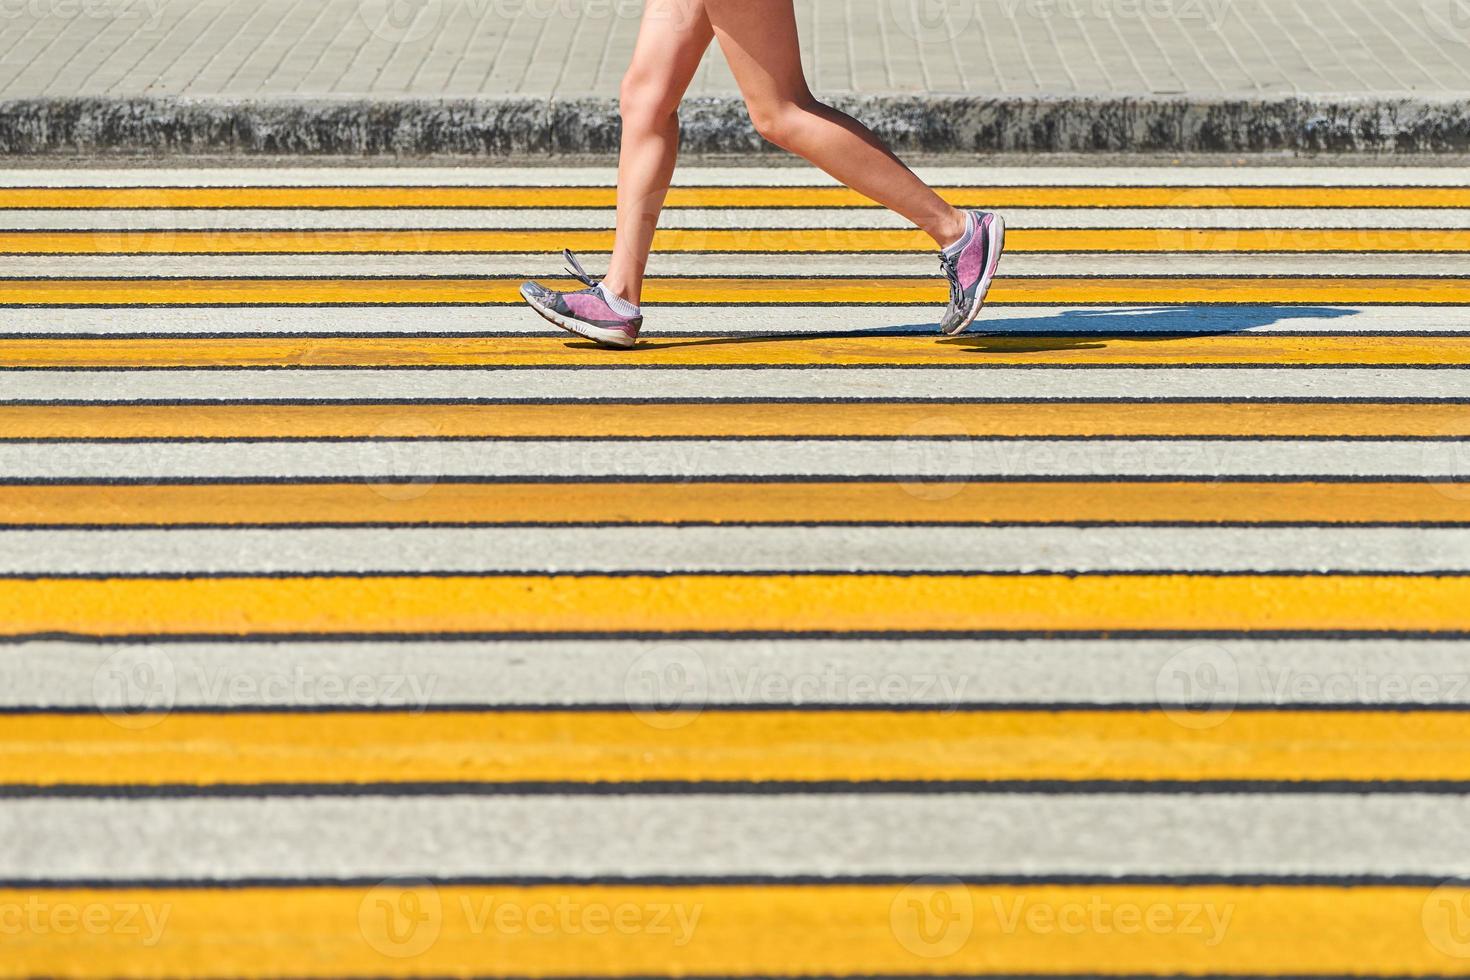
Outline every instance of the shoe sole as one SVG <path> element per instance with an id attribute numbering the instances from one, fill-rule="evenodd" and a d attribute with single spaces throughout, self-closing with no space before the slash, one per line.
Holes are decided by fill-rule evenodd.
<path id="1" fill-rule="evenodd" d="M 1003 219 L 999 214 L 993 214 L 990 231 L 991 245 L 988 266 L 977 287 L 974 300 L 966 318 L 954 328 L 945 332 L 945 336 L 955 336 L 964 332 L 975 321 L 982 309 L 991 284 L 998 269 L 998 265 L 1004 249 L 1005 227 Z"/>
<path id="2" fill-rule="evenodd" d="M 547 308 L 522 291 L 521 296 L 526 303 L 544 319 L 563 330 L 608 348 L 619 349 L 629 349 L 637 343 L 637 337 L 629 338 L 620 331 L 607 331 L 582 321 L 566 318 Z"/>

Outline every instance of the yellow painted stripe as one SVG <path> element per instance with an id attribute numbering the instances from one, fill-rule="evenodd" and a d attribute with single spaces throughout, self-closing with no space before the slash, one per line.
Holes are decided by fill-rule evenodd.
<path id="1" fill-rule="evenodd" d="M 0 367 L 360 366 L 365 367 L 627 365 L 954 365 L 959 358 L 974 366 L 1067 364 L 1098 365 L 1264 364 L 1269 365 L 1470 365 L 1470 336 L 1282 336 L 1228 333 L 1202 337 L 1136 336 L 987 336 L 978 334 L 942 339 L 933 336 L 853 337 L 802 335 L 779 337 L 649 338 L 632 353 L 604 349 L 565 337 L 204 338 L 0 339 Z"/>
<path id="2" fill-rule="evenodd" d="M 1311 483 L 1151 483 L 1146 486 L 1108 483 L 984 483 L 952 484 L 865 483 L 765 484 L 692 483 L 676 484 L 270 484 L 211 486 L 0 486 L 0 525 L 65 525 L 535 523 L 599 522 L 661 524 L 692 522 L 824 523 L 835 520 L 874 523 L 1143 522 L 1470 523 L 1470 483 L 1435 485 L 1416 483 L 1315 484 Z"/>
<path id="3" fill-rule="evenodd" d="M 611 229 L 485 229 L 319 230 L 307 229 L 218 231 L 190 229 L 138 228 L 53 231 L 0 231 L 0 254 L 160 254 L 443 253 L 458 252 L 505 253 L 612 250 L 613 236 Z M 1152 228 L 1040 229 L 1017 228 L 1007 231 L 1006 245 L 1009 252 L 1347 252 L 1470 252 L 1470 229 L 1156 229 Z M 908 229 L 664 229 L 655 234 L 653 249 L 662 252 L 783 253 L 932 252 L 935 245 L 924 233 Z"/>
<path id="4" fill-rule="evenodd" d="M 1470 780 L 1470 722 L 1463 713 L 1432 711 L 1289 711 L 1216 713 L 1169 711 L 713 711 L 657 714 L 626 711 L 425 712 L 411 711 L 334 714 L 327 725 L 320 714 L 162 714 L 119 718 L 65 713 L 0 715 L 0 757 L 7 782 L 42 785 L 69 784 L 108 785 L 299 783 L 735 780 L 825 781 L 908 780 Z"/>
<path id="5" fill-rule="evenodd" d="M 586 437 L 971 436 L 975 438 L 1017 436 L 1375 436 L 1379 437 L 1470 436 L 1470 406 L 1405 403 L 1124 403 L 1066 402 L 1035 404 L 831 403 L 757 403 L 729 404 L 675 402 L 651 404 L 602 404 L 595 413 L 572 412 L 563 404 L 178 405 L 0 405 L 0 439 L 246 438 L 379 437 L 389 438 Z M 72 341 L 47 341 L 56 347 Z"/>
<path id="6" fill-rule="evenodd" d="M 0 280 L 0 304 L 73 306 L 253 304 L 266 305 L 323 305 L 522 304 L 518 281 L 497 279 L 430 279 L 404 277 L 359 280 L 266 278 L 120 280 L 116 279 Z M 989 299 L 995 305 L 1019 303 L 1058 305 L 1135 304 L 1150 305 L 1228 303 L 1251 304 L 1470 304 L 1470 278 L 1330 278 L 1326 277 L 1150 278 L 1101 277 L 1081 279 L 1047 278 L 996 280 Z M 890 304 L 894 305 L 942 303 L 946 295 L 940 278 L 884 279 L 649 279 L 644 286 L 645 303 L 801 304 L 806 305 Z M 578 288 L 575 283 L 547 280 L 553 288 Z"/>
<path id="7" fill-rule="evenodd" d="M 361 187 L 321 186 L 317 187 L 13 188 L 0 190 L 0 209 L 335 208 L 612 208 L 617 196 L 613 187 Z M 982 207 L 1115 208 L 1469 208 L 1470 187 L 1167 187 L 950 186 L 935 188 L 945 199 L 958 206 Z M 844 187 L 671 187 L 665 206 L 677 208 L 878 207 L 874 202 Z"/>
<path id="8" fill-rule="evenodd" d="M 788 631 L 979 631 L 1246 630 L 1470 631 L 1470 576 L 1397 576 L 1007 575 L 833 575 L 753 576 L 702 575 L 636 576 L 346 577 L 74 580 L 66 579 L 0 580 L 0 636 L 68 631 L 80 634 L 313 633 Z"/>
<path id="9" fill-rule="evenodd" d="M 270 976 L 754 976 L 1226 974 L 1233 975 L 1466 975 L 1470 968 L 1461 920 L 1470 889 L 1411 887 L 1088 885 L 975 885 L 923 880 L 909 885 L 644 886 L 640 885 L 439 886 L 413 881 L 362 887 L 131 889 L 8 889 L 0 892 L 0 908 L 36 911 L 48 925 L 54 916 L 90 909 L 92 929 L 24 928 L 8 936 L 0 975 L 265 977 Z"/>

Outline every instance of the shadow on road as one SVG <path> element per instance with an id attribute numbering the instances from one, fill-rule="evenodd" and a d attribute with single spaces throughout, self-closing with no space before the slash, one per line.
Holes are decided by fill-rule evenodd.
<path id="1" fill-rule="evenodd" d="M 1133 309 L 1098 309 L 1068 310 L 1056 315 L 1024 321 L 1025 329 L 973 330 L 952 338 L 944 338 L 940 343 L 980 353 L 1023 353 L 1106 348 L 1108 340 L 1126 340 L 1134 342 L 1161 342 L 1243 332 L 1296 319 L 1335 319 L 1356 314 L 1355 309 L 1308 307 L 1252 306 L 1248 307 L 1172 307 Z"/>
<path id="2" fill-rule="evenodd" d="M 1253 305 L 1249 306 L 1183 306 L 1070 309 L 1053 315 L 996 322 L 996 330 L 987 330 L 983 320 L 969 332 L 979 334 L 1014 334 L 1018 329 L 1027 333 L 1074 332 L 1105 332 L 1110 334 L 1134 331 L 1201 335 L 1239 332 L 1298 319 L 1337 319 L 1354 315 L 1359 311 L 1349 308 L 1302 306 Z"/>
<path id="3" fill-rule="evenodd" d="M 1243 332 L 1296 320 L 1332 320 L 1354 315 L 1359 311 L 1349 308 L 1262 305 L 1258 306 L 1187 306 L 1073 309 L 1033 318 L 1011 318 L 982 323 L 965 334 L 951 338 L 935 338 L 938 342 L 978 353 L 991 352 L 1020 353 L 1104 348 L 1109 340 L 1155 341 L 1160 342 Z M 649 338 L 629 352 L 685 347 L 809 341 L 814 339 L 936 335 L 938 323 L 913 323 L 824 333 L 778 333 L 707 337 Z M 590 342 L 569 341 L 568 346 L 594 348 Z"/>

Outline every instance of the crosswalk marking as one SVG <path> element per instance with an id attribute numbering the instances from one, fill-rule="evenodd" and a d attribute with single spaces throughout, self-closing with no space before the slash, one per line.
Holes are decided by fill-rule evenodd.
<path id="1" fill-rule="evenodd" d="M 23 328 L 14 320 L 0 335 L 17 339 L 52 337 L 314 336 L 326 338 L 382 336 L 550 336 L 548 325 L 539 318 L 528 320 L 522 307 L 511 304 L 482 306 L 179 307 L 131 306 L 106 308 L 106 329 L 100 328 L 94 307 L 27 307 Z M 1181 306 L 988 305 L 979 335 L 1094 335 L 1117 336 L 1250 332 L 1254 335 L 1466 334 L 1470 327 L 1457 306 L 1310 305 L 1292 306 Z M 707 306 L 661 306 L 658 337 L 790 335 L 932 335 L 934 302 L 891 306 L 833 304 L 801 307 L 799 316 L 779 316 L 766 307 L 723 306 L 712 316 Z M 253 279 L 272 274 L 302 275 L 312 270 L 313 255 L 272 258 L 272 263 L 294 261 L 300 268 L 276 267 L 235 277 Z M 1432 267 L 1433 257 L 1414 256 L 1399 261 L 1426 264 L 1427 269 L 1398 269 L 1435 276 L 1470 272 L 1466 265 Z M 539 256 L 534 263 L 509 265 L 532 277 L 560 267 L 551 256 Z M 1170 270 L 1183 259 L 1210 259 L 1206 256 L 1169 256 Z M 852 274 L 852 270 L 820 268 L 812 274 Z M 1254 271 L 1300 274 L 1261 265 L 1257 260 Z M 1049 260 L 1077 263 L 1077 256 L 1051 256 Z M 1149 256 L 1123 256 L 1133 263 L 1152 261 Z M 120 261 L 149 264 L 152 258 L 134 257 Z M 1089 269 L 1108 260 L 1088 256 Z M 332 263 L 357 261 L 350 257 L 329 257 Z M 716 263 L 717 257 L 697 256 L 700 263 Z M 1179 275 L 1205 270 L 1185 265 Z M 930 256 L 923 256 L 925 269 L 936 268 Z M 787 258 L 782 274 L 798 267 Z M 347 270 L 336 266 L 328 271 L 338 277 Z M 1061 265 L 1046 272 L 1072 271 Z M 1381 267 L 1383 260 L 1365 256 Z"/>
<path id="2" fill-rule="evenodd" d="M 1111 252 L 1033 252 L 1008 254 L 1005 269 L 1007 279 L 1075 276 L 1081 261 L 1090 275 L 1112 277 L 1168 272 L 1173 276 L 1314 275 L 1393 277 L 1453 276 L 1470 274 L 1470 252 L 1362 252 L 1227 253 L 1205 252 L 1142 254 Z M 179 278 L 323 277 L 332 279 L 433 274 L 461 278 L 482 277 L 492 268 L 497 278 L 561 275 L 562 266 L 556 257 L 544 253 L 498 252 L 491 258 L 480 252 L 388 253 L 206 253 L 168 256 L 168 269 Z M 813 276 L 928 277 L 938 269 L 932 251 L 890 253 L 660 252 L 651 257 L 650 272 L 657 277 L 690 276 L 746 277 Z M 158 275 L 157 255 L 137 254 L 27 254 L 7 256 L 7 272 L 16 279 L 149 279 Z M 579 253 L 585 264 L 605 265 L 609 256 L 604 252 Z M 929 314 L 929 304 L 915 311 L 916 322 Z M 536 328 L 517 318 L 509 327 Z M 488 317 L 477 310 L 482 331 Z M 1362 308 L 1339 316 L 1363 316 Z M 800 328 L 800 324 L 782 324 L 787 331 Z M 665 309 L 660 323 L 676 311 Z M 1351 321 L 1337 325 L 1348 330 Z"/>
<path id="3" fill-rule="evenodd" d="M 975 334 L 935 342 L 933 337 L 813 337 L 652 339 L 631 352 L 610 351 L 557 338 L 365 338 L 327 343 L 318 338 L 134 339 L 0 340 L 0 368 L 229 367 L 374 367 L 452 365 L 660 366 L 665 365 L 947 365 L 972 369 L 988 365 L 1141 364 L 1341 365 L 1456 366 L 1470 363 L 1470 337 L 1257 337 L 1246 334 L 1197 337 L 1089 339 L 1039 336 L 1011 338 Z"/>
<path id="4" fill-rule="evenodd" d="M 517 186 L 441 186 L 410 187 L 388 186 L 208 187 L 7 187 L 0 210 L 48 209 L 246 209 L 573 208 L 611 208 L 617 203 L 613 187 Z M 1361 187 L 1137 186 L 994 186 L 936 187 L 941 196 L 957 207 L 1198 208 L 1470 208 L 1470 190 L 1462 187 L 1390 186 Z M 665 205 L 672 208 L 875 208 L 873 202 L 844 187 L 711 187 L 677 186 L 670 190 Z"/>
<path id="5" fill-rule="evenodd" d="M 177 711 L 144 727 L 119 725 L 107 716 L 73 714 L 0 717 L 0 735 L 10 750 L 18 783 L 130 786 L 373 785 L 456 783 L 488 784 L 686 782 L 799 783 L 1050 781 L 1345 781 L 1470 782 L 1470 740 L 1460 713 L 1428 711 L 1238 711 L 1224 718 L 1175 710 L 1190 726 L 1163 712 L 1124 709 L 894 711 L 838 710 L 725 710 L 643 717 L 625 710 L 352 711 L 325 716 L 305 712 L 224 714 Z M 71 745 L 96 746 L 89 754 L 66 750 Z"/>
<path id="6" fill-rule="evenodd" d="M 738 407 L 714 402 L 602 404 L 595 413 L 573 415 L 556 403 L 441 404 L 403 403 L 327 405 L 314 404 L 144 405 L 0 405 L 0 440 L 51 439 L 263 439 L 649 438 L 898 437 L 916 438 L 1099 437 L 1230 437 L 1285 438 L 1337 437 L 1452 438 L 1470 436 L 1470 405 L 1400 402 L 1183 402 L 1179 403 L 1109 402 L 1016 403 L 977 401 L 956 409 L 929 402 L 887 402 L 816 404 L 796 402 L 742 402 Z M 513 350 L 547 343 L 539 337 L 506 341 L 478 339 L 470 342 L 474 351 Z M 30 346 L 54 356 L 72 351 L 50 341 Z M 138 348 L 115 346 L 121 352 L 158 350 L 151 342 L 138 342 Z M 876 344 L 902 348 L 902 338 L 884 338 Z M 325 354 L 362 350 L 362 346 L 326 348 Z M 1392 339 L 1373 337 L 1371 342 L 1392 351 Z M 1351 347 L 1351 338 L 1333 338 L 1341 347 Z M 0 361 L 11 347 L 0 340 Z"/>
<path id="7" fill-rule="evenodd" d="M 459 969 L 497 975 L 510 963 L 518 976 L 602 975 L 610 962 L 639 975 L 895 975 L 1089 973 L 1105 962 L 1110 970 L 1133 975 L 1206 969 L 1224 975 L 1337 974 L 1421 975 L 1462 971 L 1423 930 L 1421 911 L 1432 900 L 1454 903 L 1465 898 L 1463 887 L 1437 892 L 1425 883 L 1365 888 L 1326 885 L 961 883 L 924 881 L 905 890 L 899 883 L 787 884 L 731 885 L 707 884 L 448 882 L 435 886 L 407 881 L 373 892 L 364 884 L 308 883 L 298 887 L 53 889 L 39 900 L 24 890 L 0 890 L 0 902 L 23 909 L 43 903 L 103 911 L 101 928 L 71 938 L 64 963 L 84 976 L 155 970 L 178 975 L 212 971 L 231 976 L 444 975 Z M 907 903 L 963 917 L 964 928 L 932 926 L 927 942 L 913 926 L 896 934 L 893 924 Z M 52 945 L 29 937 L 15 945 L 9 965 L 18 974 L 47 972 L 55 963 Z M 400 902 L 435 926 L 391 935 L 375 902 Z M 289 935 L 310 943 L 309 954 L 286 942 L 238 945 L 220 941 L 220 935 Z M 153 935 L 143 914 L 167 908 L 168 923 L 147 947 L 137 937 Z M 133 908 L 138 917 L 120 921 L 118 907 Z"/>
<path id="8" fill-rule="evenodd" d="M 0 209 L 0 228 L 21 243 L 30 235 L 44 241 L 59 233 L 81 233 L 105 240 L 152 232 L 163 242 L 180 233 L 193 238 L 233 234 L 313 237 L 319 233 L 399 236 L 404 241 L 437 233 L 483 233 L 487 235 L 548 235 L 569 231 L 610 237 L 603 220 L 608 209 L 420 209 L 249 209 L 232 211 L 109 209 L 76 211 Z M 1208 209 L 1184 208 L 1009 208 L 1007 228 L 1062 240 L 1072 232 L 1118 231 L 1147 241 L 1166 238 L 1179 231 L 1255 231 L 1288 241 L 1294 233 L 1330 235 L 1335 232 L 1464 232 L 1470 222 L 1461 208 L 1242 208 Z M 934 245 L 896 214 L 882 209 L 828 208 L 769 209 L 684 208 L 668 210 L 659 228 L 697 247 L 703 234 L 733 235 L 735 241 L 771 241 L 775 249 L 788 250 L 792 238 L 817 242 L 863 241 L 864 233 L 901 235 L 918 250 L 934 252 Z"/>
<path id="9" fill-rule="evenodd" d="M 0 576 L 349 575 L 470 575 L 533 574 L 549 568 L 562 575 L 660 573 L 699 574 L 992 574 L 1055 572 L 1074 574 L 1145 573 L 1386 574 L 1445 575 L 1470 573 L 1470 529 L 1434 527 L 1269 528 L 1265 527 L 1030 527 L 904 526 L 526 527 L 516 525 L 469 528 L 169 528 L 0 530 Z"/>
<path id="10" fill-rule="evenodd" d="M 1326 402 L 1391 401 L 1470 403 L 1470 376 L 1456 368 L 1374 366 L 1360 367 L 1147 366 L 994 366 L 981 371 L 956 370 L 946 365 L 838 367 L 818 365 L 792 366 L 776 370 L 761 366 L 681 367 L 634 371 L 636 352 L 627 366 L 475 368 L 471 367 L 256 369 L 229 367 L 23 370 L 5 372 L 0 403 L 273 402 L 334 404 L 355 402 L 568 403 L 721 401 L 731 403 L 786 401 L 844 402 L 991 402 L 1064 403 L 1082 401 L 1197 401 L 1302 400 Z M 954 426 L 973 413 L 960 408 Z"/>
<path id="11" fill-rule="evenodd" d="M 610 252 L 613 242 L 611 232 L 572 227 L 555 231 L 423 228 L 399 230 L 349 229 L 155 229 L 135 219 L 132 225 L 84 230 L 0 231 L 0 253 L 15 255 L 375 254 L 498 253 L 556 252 L 566 247 L 579 252 Z M 1241 253 L 1264 252 L 1307 253 L 1470 253 L 1470 230 L 1458 228 L 1250 228 L 1138 228 L 1125 226 L 1098 228 L 1025 228 L 1007 231 L 1007 248 L 1015 253 Z M 777 228 L 663 228 L 654 235 L 654 248 L 675 253 L 933 253 L 933 243 L 921 234 L 907 229 Z"/>
<path id="12" fill-rule="evenodd" d="M 1470 633 L 1470 575 L 1281 575 L 1137 574 L 1073 576 L 1054 574 L 962 574 L 636 575 L 497 575 L 281 577 L 39 578 L 0 579 L 0 635 L 15 637 L 68 633 L 84 636 L 144 636 L 356 634 L 735 634 L 994 633 L 1221 632 Z"/>
<path id="13" fill-rule="evenodd" d="M 894 482 L 720 483 L 692 481 L 675 483 L 434 483 L 433 493 L 396 492 L 384 486 L 359 482 L 198 485 L 0 485 L 0 526 L 219 526 L 590 524 L 948 524 L 1407 524 L 1470 525 L 1470 483 L 1154 482 L 974 482 L 912 486 Z"/>
<path id="14" fill-rule="evenodd" d="M 1470 372 L 1470 183 L 1455 168 L 920 168 L 953 202 L 1007 210 L 1010 253 L 976 332 L 942 341 L 932 327 L 946 295 L 928 239 L 815 170 L 681 169 L 654 247 L 644 344 L 629 352 L 598 351 L 527 314 L 516 292 L 523 277 L 566 288 L 557 253 L 570 247 L 599 270 L 612 244 L 612 168 L 356 168 L 8 170 L 0 174 L 0 308 L 0 839 L 0 910 L 134 908 L 143 919 L 88 930 L 6 933 L 0 975 L 388 976 L 1463 975 L 1464 810 L 1470 795 Z M 484 905 L 604 910 L 609 926 L 486 927 Z M 612 928 L 616 915 L 654 909 L 685 910 L 688 932 Z M 1200 928 L 1145 926 L 1192 908 Z M 940 919 L 966 909 L 963 935 Z"/>
<path id="15" fill-rule="evenodd" d="M 1429 482 L 1450 492 L 1465 481 L 1458 440 L 1330 439 L 1287 440 L 1227 439 L 932 439 L 920 438 L 767 439 L 745 446 L 723 439 L 551 439 L 339 440 L 68 443 L 55 446 L 0 442 L 0 482 L 164 482 L 363 481 L 380 484 L 417 483 L 430 493 L 438 479 L 467 482 L 685 482 L 690 480 L 784 482 L 889 480 L 917 486 L 992 480 L 1272 480 L 1349 481 L 1416 480 Z"/>
<path id="16" fill-rule="evenodd" d="M 452 878 L 479 875 L 488 864 L 515 878 L 610 874 L 627 877 L 684 876 L 695 866 L 705 875 L 820 876 L 831 854 L 841 855 L 848 876 L 896 876 L 922 869 L 970 875 L 1044 876 L 1059 867 L 1105 877 L 1124 859 L 1138 876 L 1252 875 L 1266 862 L 1288 864 L 1308 858 L 1321 876 L 1429 877 L 1442 872 L 1447 847 L 1457 868 L 1470 842 L 1470 805 L 1463 795 L 1420 791 L 1369 794 L 1261 792 L 1214 796 L 1204 808 L 1193 795 L 1161 791 L 1131 793 L 1127 811 L 1113 805 L 1117 796 L 1047 792 L 874 793 L 834 789 L 810 794 L 703 791 L 684 794 L 520 795 L 505 793 L 448 796 L 405 793 L 375 795 L 372 823 L 362 821 L 360 802 L 343 795 L 118 797 L 13 799 L 0 809 L 0 827 L 10 838 L 39 823 L 65 823 L 76 828 L 66 839 L 29 837 L 30 847 L 0 852 L 0 880 L 52 873 L 60 866 L 83 878 L 117 877 L 198 880 L 225 871 L 233 878 L 265 878 L 277 872 L 268 855 L 234 846 L 233 828 L 247 822 L 275 839 L 315 841 L 297 857 L 296 878 L 370 877 L 387 858 L 394 872 Z M 1255 837 L 1263 820 L 1293 828 L 1255 841 L 1249 851 L 1231 845 L 1243 837 Z M 481 830 L 511 824 L 539 827 L 537 836 L 510 839 Z M 212 858 L 173 846 L 179 833 L 207 840 Z M 886 826 L 922 825 L 924 834 L 886 835 Z M 861 846 L 861 839 L 878 833 L 888 840 L 881 851 Z M 732 830 L 744 841 L 738 854 L 722 844 Z M 133 842 L 122 854 L 111 843 L 119 836 Z M 1138 832 L 1151 827 L 1169 827 L 1167 835 Z M 316 835 L 319 826 L 333 826 L 332 835 Z"/>
<path id="17" fill-rule="evenodd" d="M 518 280 L 384 277 L 355 279 L 266 279 L 28 280 L 0 279 L 0 306 L 202 306 L 520 304 Z M 998 305 L 1021 303 L 1055 305 L 1304 304 L 1366 304 L 1470 305 L 1470 283 L 1459 277 L 1284 277 L 1186 278 L 1130 277 L 996 279 L 989 297 Z M 896 305 L 944 302 L 943 288 L 932 279 L 802 278 L 722 279 L 690 277 L 649 279 L 643 297 L 649 304 Z M 569 290 L 578 284 L 553 278 L 548 285 Z"/>
<path id="18" fill-rule="evenodd" d="M 431 637 L 317 638 L 309 646 L 260 635 L 166 640 L 41 638 L 7 646 L 10 683 L 0 690 L 0 704 L 13 711 L 44 704 L 59 712 L 106 712 L 125 722 L 131 712 L 146 726 L 156 718 L 139 710 L 138 691 L 95 682 L 99 673 L 148 669 L 174 679 L 167 691 L 175 706 L 216 710 L 470 710 L 592 706 L 652 708 L 663 702 L 639 683 L 647 670 L 678 664 L 696 683 L 688 706 L 810 709 L 814 706 L 937 711 L 983 706 L 1039 711 L 1045 706 L 1185 710 L 1215 703 L 1221 721 L 1226 707 L 1344 710 L 1432 705 L 1451 711 L 1470 704 L 1463 638 L 1393 635 L 1360 636 L 1306 635 L 1233 635 L 1183 642 L 1176 636 L 1094 637 L 991 636 L 937 637 L 851 636 L 829 637 Z M 1208 667 L 1229 684 L 1230 699 L 1215 688 L 1175 684 L 1176 671 L 1191 679 Z M 344 662 L 352 665 L 354 677 L 385 679 L 367 688 L 338 682 Z M 1232 850 L 1239 860 L 1265 872 L 1273 867 L 1250 850 Z M 1104 807 L 1131 800 L 1081 794 L 1080 805 Z M 876 857 L 892 852 L 854 836 L 853 845 Z M 1341 854 L 1348 864 L 1384 858 L 1380 852 Z M 932 784 L 910 790 L 942 796 L 957 788 Z M 1281 784 L 1276 791 L 1311 799 L 1292 784 Z M 211 860 L 210 852 L 190 851 L 181 860 Z M 1464 801 L 1429 786 L 1410 800 L 1430 792 Z M 382 855 L 366 851 L 358 857 L 370 864 Z M 1121 807 L 1113 819 L 1128 819 L 1132 808 Z M 1240 794 L 1238 804 L 1249 809 L 1254 797 Z M 628 859 L 657 860 L 657 855 L 628 854 Z M 555 797 L 570 806 L 585 796 Z M 64 798 L 30 791 L 29 799 Z M 255 851 L 242 859 L 269 859 Z M 1304 861 L 1298 868 L 1328 868 Z M 28 791 L 10 787 L 17 799 Z"/>

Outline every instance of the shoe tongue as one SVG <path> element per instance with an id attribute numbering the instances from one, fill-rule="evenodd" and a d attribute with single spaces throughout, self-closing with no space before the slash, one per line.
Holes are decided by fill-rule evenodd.
<path id="1" fill-rule="evenodd" d="M 941 255 L 952 258 L 957 256 L 972 239 L 975 229 L 975 223 L 973 217 L 966 213 L 966 230 L 958 240 L 940 250 Z"/>

